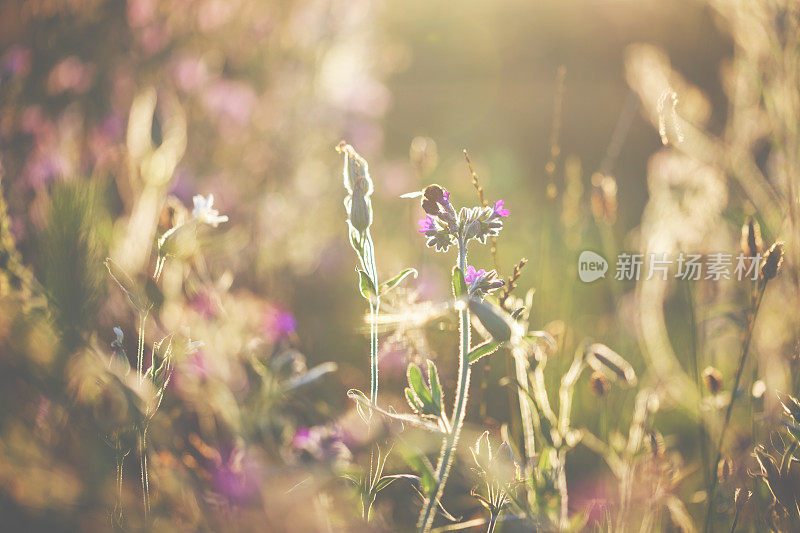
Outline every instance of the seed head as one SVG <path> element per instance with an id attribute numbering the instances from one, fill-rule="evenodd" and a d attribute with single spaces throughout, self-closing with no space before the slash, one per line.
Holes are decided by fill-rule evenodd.
<path id="1" fill-rule="evenodd" d="M 741 230 L 742 231 L 740 245 L 743 254 L 748 257 L 754 257 L 760 254 L 763 249 L 763 241 L 761 235 L 760 227 L 757 221 L 751 217 L 748 216 Z"/>
<path id="2" fill-rule="evenodd" d="M 752 493 L 750 490 L 744 490 L 740 488 L 735 489 L 734 501 L 735 505 L 738 510 L 741 510 L 750 500 Z"/>
<path id="3" fill-rule="evenodd" d="M 763 282 L 769 281 L 777 276 L 781 269 L 784 257 L 785 249 L 785 245 L 781 240 L 773 244 L 765 254 L 761 268 L 761 278 Z"/>
<path id="4" fill-rule="evenodd" d="M 703 371 L 703 381 L 711 394 L 717 394 L 721 391 L 723 383 L 723 377 L 720 371 L 714 367 L 710 366 Z"/>
<path id="5" fill-rule="evenodd" d="M 720 482 L 724 482 L 729 479 L 733 472 L 733 463 L 731 459 L 727 457 L 720 459 L 717 468 L 717 475 Z"/>

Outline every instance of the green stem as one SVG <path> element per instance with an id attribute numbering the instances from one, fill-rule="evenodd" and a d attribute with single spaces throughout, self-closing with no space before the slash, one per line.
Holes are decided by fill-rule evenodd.
<path id="1" fill-rule="evenodd" d="M 374 302 L 370 301 L 370 399 L 373 404 L 377 406 L 378 392 L 378 345 L 377 318 L 380 305 L 380 296 L 377 295 Z M 376 290 L 379 290 L 377 271 L 374 252 L 374 245 L 368 229 L 364 236 L 364 257 L 362 259 L 362 264 L 367 274 L 370 278 Z"/>
<path id="2" fill-rule="evenodd" d="M 443 444 L 435 474 L 435 485 L 431 494 L 426 497 L 417 525 L 418 531 L 427 532 L 431 528 L 439 501 L 442 495 L 447 480 L 465 416 L 470 376 L 470 367 L 468 359 L 470 344 L 470 317 L 468 305 L 464 305 L 459 311 L 459 327 L 460 335 L 458 381 L 453 413 L 450 426 L 450 430 L 443 440 Z M 467 257 L 466 242 L 459 241 L 459 250 L 458 267 L 463 273 L 466 269 Z"/>
<path id="3" fill-rule="evenodd" d="M 755 301 L 753 311 L 749 321 L 737 370 L 731 394 L 731 398 L 727 407 L 721 432 L 715 455 L 716 459 L 711 465 L 711 486 L 708 496 L 708 505 L 705 522 L 704 531 L 708 532 L 711 531 L 711 522 L 713 514 L 713 502 L 718 484 L 718 476 L 716 471 L 722 455 L 722 448 L 731 417 L 741 379 L 747 358 L 754 328 L 754 325 L 766 286 L 766 281 L 761 284 Z"/>

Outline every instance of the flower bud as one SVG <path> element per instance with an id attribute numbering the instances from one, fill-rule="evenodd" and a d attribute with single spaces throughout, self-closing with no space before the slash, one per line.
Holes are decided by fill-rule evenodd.
<path id="1" fill-rule="evenodd" d="M 349 221 L 352 226 L 361 233 L 365 232 L 370 226 L 372 222 L 373 213 L 371 205 L 371 201 L 368 197 L 355 195 L 346 199 L 345 204 L 349 214 Z"/>

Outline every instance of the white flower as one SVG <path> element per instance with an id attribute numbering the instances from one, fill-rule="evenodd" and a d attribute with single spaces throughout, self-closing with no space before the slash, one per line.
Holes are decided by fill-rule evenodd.
<path id="1" fill-rule="evenodd" d="M 214 198 L 213 194 L 209 194 L 207 199 L 201 195 L 194 195 L 193 200 L 194 208 L 191 215 L 200 223 L 204 223 L 216 228 L 220 223 L 228 221 L 228 217 L 224 215 L 219 215 L 219 211 L 212 208 Z"/>

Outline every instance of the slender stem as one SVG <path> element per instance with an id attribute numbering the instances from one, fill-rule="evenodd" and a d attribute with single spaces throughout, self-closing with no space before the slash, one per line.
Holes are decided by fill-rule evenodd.
<path id="1" fill-rule="evenodd" d="M 137 349 L 137 364 L 138 382 L 140 386 L 143 381 L 143 376 L 144 340 L 144 334 L 147 312 L 139 312 L 138 346 Z"/>
<path id="2" fill-rule="evenodd" d="M 124 465 L 124 459 L 125 455 L 122 453 L 121 446 L 117 437 L 117 441 L 115 444 L 115 451 L 116 469 L 115 473 L 116 495 L 115 508 L 113 518 L 117 526 L 122 526 L 124 514 L 122 496 L 123 471 Z"/>
<path id="3" fill-rule="evenodd" d="M 370 301 L 370 399 L 373 404 L 377 405 L 379 383 L 378 382 L 378 344 L 377 319 L 380 303 L 380 297 L 376 294 L 375 301 Z M 373 242 L 368 230 L 364 237 L 364 248 L 365 256 L 362 261 L 364 267 L 376 290 L 379 289 Z"/>
<path id="4" fill-rule="evenodd" d="M 739 517 L 739 513 L 740 509 L 737 505 L 736 508 L 733 520 L 730 531 L 730 533 L 734 533 L 735 530 L 738 522 Z"/>
<path id="5" fill-rule="evenodd" d="M 568 524 L 568 507 L 569 505 L 567 483 L 565 467 L 565 452 L 557 451 L 558 463 L 558 476 L 557 480 L 559 493 L 560 505 L 560 512 L 559 529 L 562 530 L 566 529 Z"/>
<path id="6" fill-rule="evenodd" d="M 470 316 L 468 306 L 464 305 L 459 311 L 459 326 L 460 334 L 458 382 L 450 430 L 443 440 L 443 444 L 435 474 L 435 485 L 431 494 L 426 497 L 417 525 L 418 531 L 427 532 L 431 528 L 439 501 L 443 493 L 444 488 L 450 469 L 465 415 L 470 377 L 470 367 L 468 359 L 470 344 Z M 459 241 L 459 250 L 458 267 L 463 273 L 466 269 L 467 259 L 466 242 Z"/>
<path id="7" fill-rule="evenodd" d="M 493 532 L 495 528 L 499 513 L 492 512 L 489 524 L 488 523 L 487 533 L 493 533 Z"/>
<path id="8" fill-rule="evenodd" d="M 690 356 L 692 364 L 693 377 L 701 398 L 703 397 L 703 384 L 699 369 L 699 355 L 697 327 L 694 296 L 690 282 L 686 281 L 684 284 L 686 291 L 686 296 L 688 303 L 689 316 L 688 317 L 690 333 Z M 699 413 L 698 424 L 697 428 L 701 454 L 702 463 L 701 464 L 704 486 L 707 490 L 709 487 L 709 475 L 708 468 L 709 454 L 702 408 Z"/>
<path id="9" fill-rule="evenodd" d="M 147 461 L 146 434 L 146 428 L 140 431 L 139 440 L 140 438 L 140 464 L 141 470 L 142 490 L 144 514 L 146 525 L 150 512 L 150 504 L 149 485 Z"/>
<path id="10" fill-rule="evenodd" d="M 705 522 L 704 531 L 708 532 L 711 531 L 711 521 L 713 514 L 713 503 L 718 483 L 718 478 L 716 471 L 722 455 L 722 448 L 731 417 L 741 379 L 747 358 L 754 328 L 754 325 L 767 283 L 764 281 L 760 286 L 755 301 L 752 313 L 750 317 L 735 378 L 730 401 L 727 407 L 721 432 L 715 455 L 716 459 L 711 465 L 711 485 L 708 496 L 708 505 Z"/>

